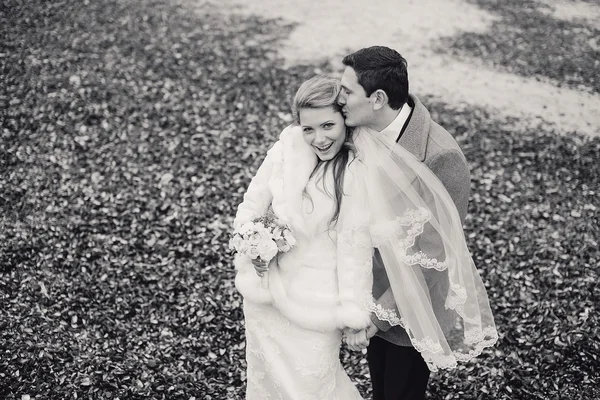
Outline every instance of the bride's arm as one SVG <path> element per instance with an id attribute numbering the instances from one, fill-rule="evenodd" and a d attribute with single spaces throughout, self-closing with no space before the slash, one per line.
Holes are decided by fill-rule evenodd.
<path id="1" fill-rule="evenodd" d="M 265 214 L 273 199 L 273 196 L 269 188 L 268 183 L 271 177 L 273 171 L 273 167 L 277 159 L 281 158 L 282 146 L 281 141 L 277 141 L 267 153 L 265 159 L 251 181 L 246 192 L 243 197 L 243 201 L 238 207 L 233 226 L 235 230 L 245 223 Z"/>
<path id="2" fill-rule="evenodd" d="M 364 167 L 358 160 L 354 160 L 346 170 L 344 186 L 344 193 L 338 222 L 336 226 L 337 235 L 337 267 L 340 305 L 339 324 L 340 328 L 362 329 L 368 326 L 370 322 L 370 312 L 366 306 L 370 300 L 373 280 L 372 269 L 373 246 L 370 233 L 369 218 L 366 205 L 366 199 L 361 191 L 360 181 L 357 177 L 364 178 L 361 171 Z"/>
<path id="3" fill-rule="evenodd" d="M 281 157 L 281 141 L 277 141 L 268 152 L 264 160 L 250 183 L 241 203 L 238 207 L 233 226 L 235 230 L 245 223 L 261 216 L 265 215 L 273 199 L 273 196 L 268 184 L 273 172 L 274 166 Z M 261 287 L 261 278 L 258 277 L 257 273 L 264 273 L 267 268 L 262 265 L 255 265 L 252 259 L 247 255 L 241 253 L 237 253 L 234 258 L 234 264 L 237 271 L 235 282 L 236 287 L 243 297 L 250 300 L 255 303 L 270 303 L 270 295 L 268 291 Z"/>

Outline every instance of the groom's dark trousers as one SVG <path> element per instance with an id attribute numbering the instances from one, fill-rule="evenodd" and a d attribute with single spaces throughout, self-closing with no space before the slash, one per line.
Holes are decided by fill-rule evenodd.
<path id="1" fill-rule="evenodd" d="M 368 348 L 367 357 L 373 388 L 373 400 L 424 400 L 430 371 L 419 352 L 412 347 L 407 347 L 395 345 L 375 335 L 370 341 Z"/>
<path id="2" fill-rule="evenodd" d="M 372 321 L 380 331 L 370 340 L 367 355 L 372 382 L 374 400 L 424 400 L 429 376 L 429 369 L 418 351 L 414 348 L 405 330 L 400 326 L 392 326 L 384 320 L 372 315 Z M 411 114 L 398 136 L 397 143 L 413 154 L 429 168 L 442 182 L 455 203 L 462 221 L 466 216 L 470 189 L 470 172 L 462 151 L 452 135 L 432 120 L 427 109 L 415 96 L 410 95 L 408 103 L 412 108 Z M 373 265 L 373 295 L 378 305 L 385 310 L 394 310 L 396 306 L 383 263 L 376 253 Z M 443 274 L 437 274 L 435 270 L 430 271 L 424 270 L 424 277 L 429 288 L 433 308 L 438 318 L 452 318 L 452 313 L 445 311 L 445 301 L 449 288 L 448 283 Z M 426 253 L 435 256 L 438 240 L 437 236 L 422 232 L 417 245 Z"/>

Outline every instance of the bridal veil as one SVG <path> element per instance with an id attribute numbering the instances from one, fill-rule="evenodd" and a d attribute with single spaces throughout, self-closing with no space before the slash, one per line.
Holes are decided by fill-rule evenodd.
<path id="1" fill-rule="evenodd" d="M 395 309 L 385 309 L 375 303 L 372 297 L 364 300 L 367 307 L 381 319 L 405 329 L 413 345 L 421 354 L 431 370 L 455 368 L 458 361 L 466 361 L 480 354 L 485 347 L 492 346 L 498 338 L 485 287 L 468 250 L 459 215 L 452 199 L 439 179 L 408 151 L 394 143 L 389 143 L 378 137 L 378 133 L 367 128 L 358 128 L 353 135 L 357 158 L 349 164 L 341 211 L 338 221 L 338 231 L 342 232 L 340 238 L 361 247 L 369 245 L 378 250 L 396 305 Z"/>

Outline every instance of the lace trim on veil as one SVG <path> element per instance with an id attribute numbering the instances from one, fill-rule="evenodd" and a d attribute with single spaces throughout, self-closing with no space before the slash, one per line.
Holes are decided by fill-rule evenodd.
<path id="1" fill-rule="evenodd" d="M 441 345 L 428 339 L 421 341 L 414 340 L 409 332 L 409 336 L 413 345 L 421 354 L 431 371 L 435 372 L 441 369 L 452 369 L 457 367 L 457 362 L 467 362 L 480 355 L 485 348 L 492 347 L 498 341 L 498 334 L 495 326 L 488 326 L 480 330 L 474 330 L 465 332 L 465 344 L 473 345 L 474 348 L 466 352 L 454 350 L 450 355 L 438 354 L 443 352 Z"/>
<path id="2" fill-rule="evenodd" d="M 372 296 L 365 298 L 365 304 L 368 310 L 376 315 L 379 320 L 385 321 L 394 326 L 400 326 L 405 329 L 412 344 L 422 355 L 429 368 L 433 373 L 441 369 L 449 369 L 456 368 L 458 361 L 462 362 L 466 362 L 480 355 L 485 348 L 494 346 L 498 339 L 498 334 L 495 326 L 488 326 L 481 330 L 476 329 L 470 330 L 465 332 L 464 341 L 466 345 L 474 346 L 474 348 L 466 352 L 456 351 L 452 351 L 451 355 L 444 355 L 442 346 L 439 342 L 435 341 L 430 338 L 426 338 L 420 341 L 414 338 L 401 316 L 394 309 L 386 309 L 376 302 Z"/>
<path id="3" fill-rule="evenodd" d="M 498 334 L 495 326 L 487 326 L 481 329 L 471 329 L 464 332 L 464 344 L 474 347 L 466 352 L 454 350 L 446 356 L 442 345 L 428 337 L 420 340 L 415 339 L 401 315 L 395 309 L 386 309 L 375 301 L 374 297 L 370 296 L 364 300 L 368 310 L 376 315 L 378 319 L 388 322 L 391 326 L 400 326 L 405 329 L 413 345 L 422 355 L 430 370 L 434 372 L 440 369 L 451 369 L 457 367 L 457 361 L 469 361 L 482 353 L 483 349 L 494 345 L 498 339 Z M 371 234 L 375 248 L 391 238 L 399 244 L 397 253 L 403 262 L 409 265 L 418 265 L 425 268 L 441 271 L 448 269 L 448 263 L 427 256 L 423 251 L 408 255 L 406 251 L 414 245 L 417 237 L 423 233 L 425 224 L 432 218 L 431 212 L 425 208 L 421 208 L 408 210 L 394 221 L 371 225 Z M 451 293 L 444 307 L 455 311 L 464 321 L 476 324 L 480 323 L 468 317 L 465 312 L 463 307 L 467 299 L 467 289 L 452 280 L 449 275 Z"/>
<path id="4" fill-rule="evenodd" d="M 384 243 L 388 238 L 392 237 L 396 238 L 399 244 L 398 252 L 401 259 L 408 265 L 419 265 L 425 268 L 443 271 L 448 268 L 448 264 L 444 261 L 440 261 L 432 257 L 428 257 L 423 251 L 418 251 L 413 254 L 408 254 L 406 251 L 414 245 L 417 237 L 423 233 L 425 224 L 431 220 L 432 216 L 431 212 L 425 208 L 407 210 L 402 216 L 397 217 L 395 221 L 379 223 L 371 226 L 371 235 L 375 247 Z M 454 295 L 447 300 L 446 307 L 456 311 L 465 321 L 475 322 L 467 317 L 462 306 L 465 302 L 467 298 L 467 290 L 459 284 L 455 283 L 450 279 L 450 286 Z M 383 316 L 383 320 L 390 322 L 387 318 L 395 318 L 393 317 L 386 317 L 394 310 L 379 310 L 379 313 Z M 373 310 L 378 317 L 377 310 Z M 391 325 L 400 325 L 398 322 Z"/>
<path id="5" fill-rule="evenodd" d="M 410 255 L 405 251 L 415 244 L 416 237 L 423 233 L 424 226 L 432 217 L 431 212 L 425 208 L 407 210 L 402 216 L 397 217 L 395 221 L 377 223 L 371 227 L 371 233 L 375 247 L 384 243 L 388 238 L 393 237 L 397 238 L 399 243 L 399 247 L 401 251 L 402 261 L 409 265 L 420 265 L 425 268 L 431 268 L 442 271 L 448 268 L 446 261 L 439 261 L 435 258 L 431 258 L 421 251 Z M 408 226 L 408 230 L 403 228 Z M 402 237 L 406 232 L 406 237 Z"/>
<path id="6" fill-rule="evenodd" d="M 404 328 L 406 327 L 402 319 L 395 310 L 391 309 L 386 309 L 380 304 L 376 303 L 376 300 L 370 294 L 365 300 L 365 305 L 368 311 L 375 314 L 379 320 L 384 321 L 388 323 L 392 326 L 400 326 Z"/>

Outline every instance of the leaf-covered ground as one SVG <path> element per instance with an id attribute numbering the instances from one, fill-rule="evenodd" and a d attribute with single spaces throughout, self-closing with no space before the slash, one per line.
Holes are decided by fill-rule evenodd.
<path id="1" fill-rule="evenodd" d="M 563 86 L 600 93 L 600 25 L 579 20 L 560 20 L 549 15 L 549 6 L 533 0 L 467 0 L 500 17 L 486 33 L 465 33 L 457 37 L 448 38 L 442 42 L 448 49 L 440 47 L 441 51 L 448 51 L 456 55 L 474 57 L 488 65 L 521 75 L 549 79 L 559 86 Z M 582 2 L 580 0 L 564 1 L 557 4 Z M 597 0 L 585 0 L 594 3 L 598 4 Z"/>
<path id="2" fill-rule="evenodd" d="M 265 152 L 286 123 L 290 97 L 301 82 L 314 74 L 313 66 L 283 70 L 274 50 L 292 28 L 279 21 L 223 15 L 209 7 L 188 8 L 166 0 L 26 1 L 6 0 L 0 10 L 1 129 L 0 152 L 0 398 L 13 399 L 241 399 L 244 391 L 244 341 L 240 297 L 233 286 L 233 269 L 226 245 L 231 221 L 244 190 Z M 466 226 L 470 247 L 488 288 L 502 340 L 475 364 L 432 376 L 429 392 L 432 399 L 589 399 L 600 396 L 600 332 L 598 274 L 600 228 L 600 140 L 553 133 L 551 128 L 523 132 L 517 121 L 498 121 L 481 109 L 465 110 L 424 98 L 435 119 L 457 137 L 469 161 L 473 177 L 469 219 Z M 344 351 L 341 357 L 365 397 L 370 393 L 364 356 Z M 555 74 L 553 64 L 544 63 L 545 75 Z"/>

